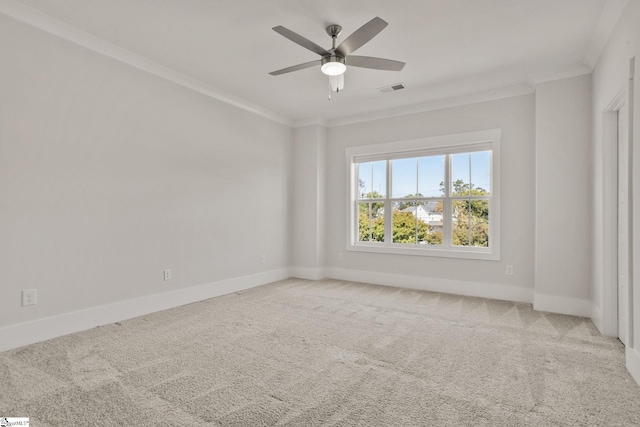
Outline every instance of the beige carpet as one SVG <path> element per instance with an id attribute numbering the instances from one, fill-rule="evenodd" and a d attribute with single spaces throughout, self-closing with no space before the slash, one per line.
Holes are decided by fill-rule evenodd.
<path id="1" fill-rule="evenodd" d="M 0 416 L 30 417 L 32 426 L 385 426 L 584 426 L 640 426 L 640 389 L 624 368 L 623 348 L 618 340 L 601 336 L 588 319 L 532 311 L 531 305 L 329 280 L 315 282 L 292 279 L 1 353 L 0 354 Z"/>

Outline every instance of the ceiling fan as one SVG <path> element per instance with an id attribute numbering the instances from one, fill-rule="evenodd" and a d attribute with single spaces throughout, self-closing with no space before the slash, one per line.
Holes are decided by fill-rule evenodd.
<path id="1" fill-rule="evenodd" d="M 336 47 L 336 40 L 343 28 L 339 25 L 330 25 L 325 29 L 332 40 L 332 47 L 327 50 L 294 32 L 282 26 L 277 26 L 272 29 L 297 44 L 321 56 L 321 59 L 292 66 L 268 73 L 275 76 L 320 65 L 323 73 L 329 76 L 331 89 L 337 93 L 344 88 L 344 73 L 348 66 L 391 71 L 401 71 L 406 63 L 393 60 L 374 57 L 352 55 L 352 53 L 368 42 L 385 28 L 389 24 L 379 17 L 375 17 L 354 32 Z"/>

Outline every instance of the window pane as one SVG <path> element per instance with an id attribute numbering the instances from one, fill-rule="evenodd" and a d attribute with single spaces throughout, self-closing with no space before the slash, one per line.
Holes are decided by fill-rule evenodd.
<path id="1" fill-rule="evenodd" d="M 358 216 L 358 241 L 384 241 L 384 202 L 358 202 L 359 209 Z"/>
<path id="2" fill-rule="evenodd" d="M 471 153 L 471 179 L 472 189 L 477 190 L 473 192 L 474 195 L 489 194 L 491 190 L 490 185 L 490 181 L 491 175 L 490 171 L 491 165 L 491 151 L 479 151 Z"/>
<path id="3" fill-rule="evenodd" d="M 442 245 L 442 223 L 443 217 L 442 200 L 425 202 L 419 201 L 394 202 L 393 210 L 392 227 L 393 231 L 392 239 L 393 243 L 438 245 Z"/>
<path id="4" fill-rule="evenodd" d="M 411 196 L 416 196 L 417 190 L 417 158 L 410 158 L 408 159 L 400 159 L 392 160 L 392 197 L 397 198 Z"/>
<path id="5" fill-rule="evenodd" d="M 386 189 L 386 161 L 381 161 L 361 163 L 358 166 L 358 192 L 359 198 L 376 198 L 385 197 Z"/>
<path id="6" fill-rule="evenodd" d="M 464 246 L 489 247 L 489 200 L 455 200 L 452 204 L 452 244 L 455 246 Z"/>
<path id="7" fill-rule="evenodd" d="M 451 154 L 451 196 L 457 196 L 468 195 L 470 186 L 470 153 Z"/>
<path id="8" fill-rule="evenodd" d="M 418 193 L 425 197 L 435 197 L 442 196 L 444 191 L 444 166 L 445 156 L 443 155 L 436 156 L 422 157 L 418 159 Z"/>
<path id="9" fill-rule="evenodd" d="M 427 233 L 422 240 L 419 240 L 419 243 L 433 245 L 442 245 L 443 215 L 443 202 L 441 198 L 440 200 L 433 200 L 425 203 L 422 207 L 427 215 L 421 218 L 427 225 Z"/>
<path id="10" fill-rule="evenodd" d="M 481 247 L 489 247 L 489 204 L 488 200 L 472 200 L 470 208 L 470 246 Z"/>
<path id="11" fill-rule="evenodd" d="M 412 202 L 395 202 L 393 210 L 392 227 L 393 232 L 392 239 L 393 243 L 416 244 L 416 240 L 417 236 L 420 232 L 424 233 L 423 227 L 427 226 L 416 218 L 416 211 L 420 206 L 420 202 Z"/>
<path id="12" fill-rule="evenodd" d="M 372 166 L 371 162 L 358 164 L 358 198 L 366 198 L 366 194 L 371 193 L 371 188 Z"/>
<path id="13" fill-rule="evenodd" d="M 359 206 L 358 219 L 358 229 L 359 241 L 371 241 L 371 224 L 370 207 L 370 203 L 366 202 L 361 202 L 357 205 Z"/>
<path id="14" fill-rule="evenodd" d="M 373 177 L 371 190 L 372 192 L 372 197 L 377 198 L 377 196 L 386 197 L 386 161 L 377 161 L 372 164 L 373 173 L 372 175 Z"/>
<path id="15" fill-rule="evenodd" d="M 469 233 L 470 235 L 469 220 L 470 220 L 469 211 L 470 204 L 468 200 L 454 200 L 452 203 L 452 246 L 469 246 L 470 238 Z"/>

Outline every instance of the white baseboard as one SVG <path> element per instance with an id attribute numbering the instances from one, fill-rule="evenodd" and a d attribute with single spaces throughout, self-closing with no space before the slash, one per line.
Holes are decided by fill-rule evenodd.
<path id="1" fill-rule="evenodd" d="M 625 351 L 626 359 L 626 367 L 628 371 L 637 383 L 640 385 L 640 354 L 637 350 L 632 348 L 626 347 Z"/>
<path id="2" fill-rule="evenodd" d="M 585 317 L 592 317 L 592 306 L 591 301 L 582 299 L 558 296 L 538 293 L 534 293 L 533 300 L 533 306 L 534 310 Z"/>
<path id="3" fill-rule="evenodd" d="M 355 281 L 390 286 L 469 296 L 532 303 L 533 292 L 530 288 L 475 282 L 460 281 L 430 277 L 402 275 L 340 268 L 326 268 L 326 276 L 333 279 Z"/>
<path id="4" fill-rule="evenodd" d="M 297 278 L 309 280 L 320 280 L 326 277 L 326 273 L 324 268 L 299 267 L 293 267 L 289 270 L 291 271 L 291 276 Z"/>
<path id="5" fill-rule="evenodd" d="M 199 285 L 170 292 L 143 297 L 100 306 L 0 328 L 0 351 L 11 349 L 69 334 L 163 310 L 172 308 L 243 290 L 291 277 L 291 271 L 287 268 L 286 268 Z"/>

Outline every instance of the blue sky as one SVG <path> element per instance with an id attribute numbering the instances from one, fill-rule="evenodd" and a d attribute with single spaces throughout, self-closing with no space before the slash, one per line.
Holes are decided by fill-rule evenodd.
<path id="1" fill-rule="evenodd" d="M 424 157 L 392 160 L 392 197 L 402 197 L 412 194 L 419 193 L 426 197 L 437 197 L 442 195 L 440 191 L 440 182 L 444 181 L 444 169 L 445 155 L 440 155 Z M 489 150 L 467 153 L 451 154 L 451 168 L 452 182 L 460 179 L 466 183 L 472 182 L 475 187 L 480 187 L 490 191 L 490 162 L 491 154 Z M 386 184 L 385 161 L 363 163 L 359 164 L 359 178 L 365 185 L 365 189 L 360 191 L 366 193 L 376 191 L 385 197 Z"/>

